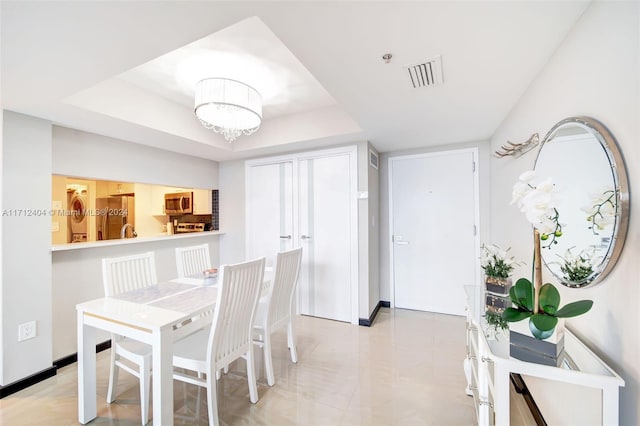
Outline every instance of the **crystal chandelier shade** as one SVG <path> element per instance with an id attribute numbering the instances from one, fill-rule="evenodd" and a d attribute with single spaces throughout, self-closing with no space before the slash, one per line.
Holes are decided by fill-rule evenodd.
<path id="1" fill-rule="evenodd" d="M 195 90 L 195 114 L 202 124 L 207 128 L 223 135 L 227 141 L 231 142 L 242 135 L 249 135 L 255 132 L 260 127 L 262 116 L 262 99 L 260 94 L 251 86 L 235 80 L 223 78 L 208 78 L 197 82 Z"/>

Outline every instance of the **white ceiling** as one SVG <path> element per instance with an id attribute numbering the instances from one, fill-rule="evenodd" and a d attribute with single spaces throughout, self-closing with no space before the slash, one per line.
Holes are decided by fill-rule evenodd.
<path id="1" fill-rule="evenodd" d="M 219 161 L 367 139 L 382 152 L 386 151 L 489 139 L 589 4 L 581 1 L 456 2 L 429 1 L 257 2 L 114 1 L 96 2 L 1 2 L 1 108 L 47 119 L 60 125 Z M 264 99 L 264 121 L 259 131 L 229 144 L 220 136 L 203 128 L 194 116 L 189 86 L 176 80 L 174 71 L 181 61 L 200 54 L 213 55 L 218 68 L 239 58 L 246 65 L 240 69 L 260 72 L 245 79 L 270 77 L 259 83 Z M 405 66 L 437 56 L 442 56 L 444 85 L 413 89 Z M 386 53 L 394 54 L 389 64 L 380 58 Z"/>

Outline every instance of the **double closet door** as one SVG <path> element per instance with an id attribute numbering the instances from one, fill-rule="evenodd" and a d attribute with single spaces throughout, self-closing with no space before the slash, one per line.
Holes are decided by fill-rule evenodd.
<path id="1" fill-rule="evenodd" d="M 248 258 L 264 256 L 272 263 L 277 252 L 299 247 L 303 247 L 303 258 L 297 293 L 298 310 L 300 314 L 357 323 L 357 188 L 356 149 L 349 147 L 348 149 L 314 152 L 300 155 L 248 161 L 246 165 L 247 243 Z"/>

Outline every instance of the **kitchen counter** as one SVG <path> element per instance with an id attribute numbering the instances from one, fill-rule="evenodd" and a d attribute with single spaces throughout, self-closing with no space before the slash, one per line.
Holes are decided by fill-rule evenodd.
<path id="1" fill-rule="evenodd" d="M 51 248 L 52 253 L 53 252 L 104 247 L 128 244 L 145 243 L 149 242 L 162 241 L 170 239 L 179 239 L 205 237 L 215 235 L 219 235 L 224 234 L 224 232 L 218 231 L 207 231 L 203 232 L 194 232 L 179 234 L 175 234 L 169 235 L 165 233 L 150 237 L 141 237 L 121 239 L 108 240 L 91 242 L 73 243 L 54 245 Z"/>

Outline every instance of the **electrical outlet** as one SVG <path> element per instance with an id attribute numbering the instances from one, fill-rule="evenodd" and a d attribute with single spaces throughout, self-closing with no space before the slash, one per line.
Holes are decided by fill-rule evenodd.
<path id="1" fill-rule="evenodd" d="M 37 331 L 36 325 L 36 321 L 32 321 L 25 323 L 18 325 L 18 340 L 19 342 L 30 339 L 36 337 Z"/>

